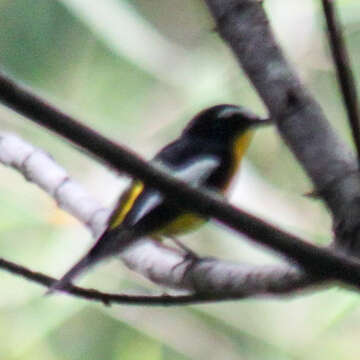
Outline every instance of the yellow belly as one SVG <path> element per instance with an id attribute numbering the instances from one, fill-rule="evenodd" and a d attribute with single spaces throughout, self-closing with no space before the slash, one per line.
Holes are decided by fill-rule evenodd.
<path id="1" fill-rule="evenodd" d="M 193 213 L 187 213 L 177 217 L 176 219 L 172 221 L 160 230 L 153 230 L 155 231 L 151 234 L 156 237 L 167 236 L 173 236 L 189 232 L 196 229 L 205 223 L 207 219 Z M 134 181 L 131 186 L 123 195 L 120 200 L 118 209 L 113 214 L 109 223 L 109 228 L 113 229 L 121 225 L 128 213 L 143 190 L 145 185 L 139 181 Z M 228 176 L 229 181 L 225 185 L 221 192 L 226 191 L 234 174 L 237 170 L 242 159 L 251 141 L 253 133 L 252 131 L 247 131 L 236 139 L 233 145 L 233 165 Z"/>
<path id="2" fill-rule="evenodd" d="M 151 235 L 158 236 L 165 236 L 176 235 L 188 232 L 194 230 L 207 221 L 204 218 L 197 215 L 190 213 L 181 215 L 161 229 L 159 230 L 155 230 Z M 130 211 L 136 200 L 142 191 L 143 189 L 143 185 L 140 181 L 135 181 L 129 189 L 124 193 L 120 202 L 122 204 L 114 212 L 109 222 L 109 229 L 113 229 L 121 225 L 129 211 Z"/>
<path id="3" fill-rule="evenodd" d="M 233 147 L 233 166 L 231 167 L 227 182 L 222 190 L 222 192 L 226 192 L 228 189 L 231 183 L 231 181 L 238 170 L 245 153 L 247 150 L 251 142 L 254 132 L 251 130 L 249 130 L 239 136 L 234 140 Z"/>
<path id="4" fill-rule="evenodd" d="M 192 213 L 188 213 L 179 216 L 174 220 L 158 231 L 155 231 L 153 235 L 158 236 L 173 236 L 186 233 L 194 230 L 204 224 L 207 220 L 204 218 Z"/>

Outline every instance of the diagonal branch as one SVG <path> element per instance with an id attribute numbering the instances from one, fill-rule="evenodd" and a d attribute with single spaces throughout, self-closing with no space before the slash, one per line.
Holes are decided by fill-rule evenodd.
<path id="1" fill-rule="evenodd" d="M 119 170 L 125 171 L 141 179 L 146 183 L 160 190 L 170 198 L 176 199 L 180 198 L 195 211 L 204 215 L 216 218 L 224 224 L 241 233 L 248 235 L 251 240 L 275 250 L 284 255 L 294 260 L 317 276 L 340 280 L 358 287 L 360 283 L 360 266 L 356 261 L 326 249 L 314 246 L 289 233 L 282 231 L 258 218 L 232 206 L 217 198 L 213 194 L 191 188 L 186 184 L 174 178 L 161 169 L 157 169 L 124 148 L 114 143 L 51 106 L 41 99 L 3 75 L 0 78 L 0 100 L 16 111 L 28 117 L 37 123 L 54 131 L 99 158 L 107 164 Z"/>
<path id="2" fill-rule="evenodd" d="M 285 60 L 274 39 L 260 2 L 247 0 L 207 0 L 208 4 L 218 24 L 219 31 L 231 46 L 268 107 L 273 118 L 277 120 L 279 130 L 322 194 L 337 221 L 341 221 L 354 207 L 353 214 L 358 215 L 355 210 L 360 210 L 353 206 L 354 199 L 359 192 L 360 184 L 357 177 L 352 177 L 350 182 L 345 175 L 356 171 L 357 165 L 352 156 L 327 123 L 319 107 L 303 87 Z M 3 102 L 18 112 L 51 129 L 119 170 L 124 170 L 157 188 L 170 197 L 180 197 L 199 213 L 215 217 L 230 227 L 249 236 L 255 241 L 271 248 L 293 259 L 318 276 L 342 280 L 357 287 L 360 279 L 360 267 L 356 261 L 333 253 L 326 249 L 316 247 L 307 243 L 215 198 L 213 195 L 192 189 L 160 170 L 150 166 L 133 154 L 109 141 L 92 130 L 83 126 L 67 115 L 58 111 L 31 93 L 2 75 L 0 81 L 0 97 Z M 352 218 L 359 219 L 360 215 Z"/>
<path id="3" fill-rule="evenodd" d="M 162 246 L 158 243 L 143 239 L 119 255 L 128 266 L 155 282 L 167 287 L 190 291 L 194 294 L 181 297 L 154 297 L 114 296 L 71 287 L 67 289 L 70 294 L 94 300 L 100 300 L 106 303 L 111 302 L 161 304 L 179 304 L 230 299 L 238 299 L 258 295 L 274 295 L 289 294 L 318 283 L 316 279 L 307 274 L 289 266 L 252 266 L 244 264 L 234 264 L 214 259 L 201 261 L 194 265 L 185 261 L 185 257 L 173 249 Z M 95 200 L 56 163 L 54 159 L 40 149 L 34 147 L 15 135 L 5 133 L 0 135 L 0 162 L 17 170 L 29 181 L 39 186 L 57 201 L 61 207 L 87 226 L 95 238 L 101 233 L 106 223 L 110 210 L 104 208 Z M 5 260 L 0 260 L 0 268 L 4 269 L 45 286 L 50 286 L 54 279 Z"/>
<path id="4" fill-rule="evenodd" d="M 314 183 L 317 191 L 326 203 L 332 213 L 336 232 L 336 244 L 343 248 L 350 247 L 352 251 L 355 244 L 360 244 L 360 207 L 358 199 L 360 192 L 360 181 L 357 160 L 343 142 L 334 131 L 326 119 L 319 105 L 305 88 L 285 58 L 274 37 L 261 2 L 254 0 L 205 0 L 216 22 L 217 28 L 221 36 L 230 47 L 269 110 L 271 118 L 275 120 L 280 134 Z"/>
<path id="5" fill-rule="evenodd" d="M 360 162 L 360 121 L 357 92 L 352 71 L 349 57 L 341 29 L 341 26 L 335 6 L 334 1 L 330 0 L 322 0 L 322 4 L 327 26 L 327 33 L 332 54 L 336 69 L 337 77 L 338 78 L 341 90 L 341 94 L 344 102 L 352 132 L 352 134 L 356 148 L 358 161 Z"/>
<path id="6" fill-rule="evenodd" d="M 88 289 L 70 285 L 66 289 L 66 293 L 86 300 L 100 302 L 107 306 L 114 304 L 143 305 L 151 305 L 172 306 L 222 301 L 246 298 L 251 294 L 246 290 L 242 293 L 236 294 L 211 292 L 209 293 L 197 293 L 190 295 L 181 295 L 171 296 L 166 294 L 157 296 L 148 296 L 106 293 L 98 291 L 94 289 Z M 4 259 L 0 258 L 0 268 L 4 269 L 13 274 L 21 276 L 28 280 L 48 288 L 58 280 L 41 273 L 33 271 L 27 268 Z M 304 282 L 298 282 L 298 286 L 294 286 L 293 288 L 280 286 L 274 286 L 272 293 L 278 295 L 285 294 L 289 291 L 308 286 L 313 282 L 302 281 Z M 272 292 L 259 292 L 251 295 L 268 295 Z"/>
<path id="7" fill-rule="evenodd" d="M 270 117 L 276 121 L 279 132 L 316 186 L 318 191 L 325 190 L 322 196 L 336 216 L 341 205 L 332 192 L 336 190 L 337 195 L 343 200 L 345 191 L 340 180 L 347 174 L 356 170 L 356 163 L 352 155 L 330 126 L 325 117 L 319 105 L 304 87 L 289 64 L 275 40 L 261 2 L 250 0 L 206 0 L 208 5 L 215 19 L 220 34 L 231 48 L 260 95 L 270 113 Z M 331 183 L 333 189 L 328 189 Z"/>

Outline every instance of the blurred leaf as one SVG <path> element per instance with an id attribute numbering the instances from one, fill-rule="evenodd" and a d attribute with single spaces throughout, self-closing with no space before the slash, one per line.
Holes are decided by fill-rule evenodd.
<path id="1" fill-rule="evenodd" d="M 142 335 L 142 336 L 132 330 L 126 334 L 122 333 L 119 337 L 118 345 L 114 352 L 114 359 L 131 360 L 142 360 L 146 353 L 146 360 L 158 360 L 163 359 L 162 352 L 162 347 L 160 343 L 153 340 L 147 337 Z"/>
<path id="2" fill-rule="evenodd" d="M 261 360 L 273 359 L 282 360 L 288 360 L 293 359 L 293 355 L 275 345 L 267 342 L 259 337 L 256 337 L 232 326 L 228 323 L 217 317 L 211 316 L 210 313 L 206 313 L 195 309 L 193 311 L 194 315 L 206 323 L 208 327 L 213 327 L 226 336 L 232 341 L 238 352 L 244 359 Z"/>
<path id="3" fill-rule="evenodd" d="M 172 71 L 166 67 L 166 63 L 173 63 L 175 58 L 183 56 L 183 50 L 169 42 L 158 33 L 155 28 L 142 17 L 140 17 L 134 8 L 128 3 L 124 1 L 104 0 L 100 2 L 95 0 L 59 0 L 77 16 L 98 36 L 106 43 L 109 48 L 117 54 L 125 57 L 135 64 L 151 74 L 163 80 L 172 82 Z"/>
<path id="4" fill-rule="evenodd" d="M 55 300 L 50 301 L 50 298 L 36 298 L 38 299 L 22 307 L 7 308 L 5 312 L 1 315 L 0 335 L 2 339 L 0 346 L 0 353 L 7 354 L 6 358 L 20 359 L 29 351 L 41 341 L 46 341 L 46 337 L 53 331 L 63 324 L 67 320 L 76 314 L 85 304 L 73 304 Z M 55 302 L 59 308 L 55 312 L 53 311 Z M 48 313 L 52 316 L 43 316 L 44 313 Z"/>

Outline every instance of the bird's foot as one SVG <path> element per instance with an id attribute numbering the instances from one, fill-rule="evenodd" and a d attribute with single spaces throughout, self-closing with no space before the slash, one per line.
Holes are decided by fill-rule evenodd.
<path id="1" fill-rule="evenodd" d="M 167 237 L 180 248 L 184 251 L 185 254 L 184 261 L 198 261 L 202 258 L 200 256 L 195 253 L 195 252 L 185 245 L 180 241 L 177 238 L 170 236 Z"/>

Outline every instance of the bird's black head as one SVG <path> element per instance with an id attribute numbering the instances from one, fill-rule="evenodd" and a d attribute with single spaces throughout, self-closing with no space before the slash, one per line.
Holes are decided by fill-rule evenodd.
<path id="1" fill-rule="evenodd" d="M 234 105 L 224 104 L 221 105 L 217 105 L 206 109 L 202 111 L 193 118 L 184 130 L 183 134 L 202 138 L 219 140 L 220 141 L 225 141 L 230 140 L 240 135 L 253 127 L 270 123 L 268 121 L 264 121 L 248 110 Z"/>

